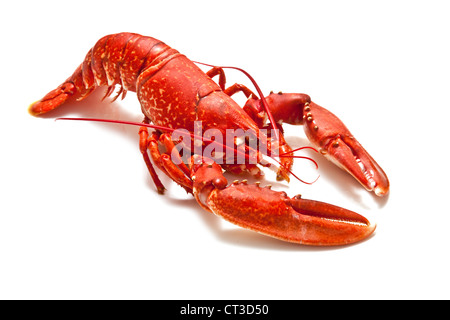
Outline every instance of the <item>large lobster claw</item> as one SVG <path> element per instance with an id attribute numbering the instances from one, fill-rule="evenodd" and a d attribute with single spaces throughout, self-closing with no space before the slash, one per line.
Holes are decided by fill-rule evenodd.
<path id="1" fill-rule="evenodd" d="M 320 246 L 342 245 L 356 242 L 366 238 L 375 230 L 375 225 L 369 223 L 366 218 L 352 211 L 329 204 L 311 200 L 301 199 L 299 195 L 292 198 L 287 196 L 285 192 L 276 192 L 269 188 L 256 185 L 250 185 L 245 182 L 235 183 L 228 186 L 226 180 L 222 174 L 222 169 L 216 163 L 193 165 L 191 160 L 191 176 L 194 181 L 193 194 L 201 206 L 230 222 L 241 227 L 256 231 L 269 236 L 290 242 Z"/>
<path id="2" fill-rule="evenodd" d="M 369 191 L 374 191 L 376 195 L 382 196 L 388 193 L 389 187 L 389 182 L 387 177 L 383 170 L 354 137 L 338 117 L 326 109 L 312 102 L 308 95 L 299 93 L 281 93 L 275 94 L 272 93 L 265 98 L 274 120 L 278 124 L 283 122 L 295 125 L 303 124 L 306 135 L 312 144 L 316 146 L 323 155 L 334 163 L 348 172 L 352 175 Z M 261 127 L 265 124 L 267 117 L 261 106 L 261 100 L 251 97 L 243 108 Z"/>
<path id="3" fill-rule="evenodd" d="M 305 105 L 303 112 L 304 126 L 305 132 L 311 142 L 318 147 L 320 152 L 328 159 L 351 174 L 369 191 L 374 191 L 376 195 L 382 196 L 388 193 L 389 187 L 389 182 L 387 177 L 383 170 L 369 154 L 353 136 L 341 120 L 328 110 L 312 102 Z"/>

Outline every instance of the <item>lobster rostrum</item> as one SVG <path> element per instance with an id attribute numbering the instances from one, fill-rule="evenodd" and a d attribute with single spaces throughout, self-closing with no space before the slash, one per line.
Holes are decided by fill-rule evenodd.
<path id="1" fill-rule="evenodd" d="M 388 178 L 381 168 L 352 135 L 346 127 L 334 114 L 311 101 L 309 95 L 296 93 L 272 93 L 265 98 L 259 97 L 244 85 L 236 84 L 227 88 L 223 67 L 214 67 L 205 73 L 191 60 L 157 39 L 132 33 L 120 33 L 102 37 L 88 53 L 84 61 L 66 81 L 29 107 L 29 112 L 35 116 L 48 112 L 67 102 L 79 101 L 85 98 L 98 87 L 107 87 L 105 97 L 110 96 L 118 84 L 120 89 L 114 100 L 130 91 L 136 92 L 144 115 L 144 120 L 139 131 L 139 145 L 144 160 L 159 193 L 163 193 L 164 188 L 153 165 L 193 195 L 201 207 L 237 225 L 286 241 L 311 245 L 341 245 L 351 243 L 367 238 L 375 229 L 375 225 L 359 214 L 337 206 L 312 200 L 303 199 L 299 196 L 290 197 L 284 192 L 277 192 L 268 187 L 261 187 L 259 182 L 250 185 L 246 180 L 229 183 L 223 173 L 227 171 L 234 173 L 248 172 L 257 177 L 263 175 L 258 165 L 267 166 L 258 150 L 256 164 L 246 162 L 242 164 L 222 163 L 203 154 L 195 153 L 186 161 L 173 161 L 184 156 L 176 150 L 178 141 L 173 141 L 169 133 L 175 129 L 183 128 L 193 136 L 195 132 L 194 123 L 201 121 L 202 130 L 215 129 L 225 136 L 227 129 L 252 130 L 260 142 L 265 143 L 268 156 L 276 150 L 281 155 L 292 155 L 280 157 L 277 178 L 288 180 L 293 162 L 292 149 L 285 141 L 282 134 L 282 123 L 303 126 L 309 140 L 326 157 L 350 173 L 368 190 L 379 196 L 387 195 L 389 188 Z M 243 109 L 230 97 L 237 92 L 243 92 L 248 99 Z M 209 145 L 204 139 L 201 143 L 202 151 Z M 271 127 L 277 127 L 280 131 L 266 132 Z M 195 140 L 188 142 L 194 151 Z M 150 135 L 148 127 L 156 128 Z M 246 143 L 235 139 L 236 145 Z M 216 75 L 219 79 L 217 83 L 212 80 Z"/>

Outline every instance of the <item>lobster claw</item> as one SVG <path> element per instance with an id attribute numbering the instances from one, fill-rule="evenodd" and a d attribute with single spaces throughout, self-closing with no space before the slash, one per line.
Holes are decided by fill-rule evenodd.
<path id="1" fill-rule="evenodd" d="M 274 191 L 268 188 L 241 183 L 233 184 L 223 189 L 213 189 L 207 200 L 207 205 L 213 213 L 236 225 L 285 241 L 303 244 L 320 246 L 343 245 L 353 243 L 366 238 L 375 230 L 375 225 L 371 224 L 366 218 L 352 211 L 326 203 L 310 200 L 302 199 L 298 197 L 289 198 L 286 193 Z"/>
<path id="2" fill-rule="evenodd" d="M 257 185 L 249 185 L 244 181 L 240 183 L 236 182 L 228 186 L 225 178 L 222 174 L 222 169 L 215 163 L 202 163 L 194 165 L 191 158 L 191 176 L 194 181 L 193 193 L 200 205 L 207 210 L 238 226 L 289 242 L 320 246 L 342 245 L 356 242 L 366 238 L 374 231 L 376 226 L 372 224 L 364 217 L 352 211 L 326 203 L 311 200 L 301 199 L 299 195 L 292 198 L 287 196 L 285 192 L 274 191 L 267 187 L 261 187 Z"/>
<path id="3" fill-rule="evenodd" d="M 369 191 L 374 191 L 376 195 L 382 196 L 388 193 L 389 189 L 389 182 L 387 177 L 383 170 L 369 154 L 353 136 L 341 120 L 328 110 L 312 102 L 304 107 L 304 116 L 303 114 L 305 132 L 311 142 L 318 147 L 320 152 L 328 159 L 352 175 Z"/>

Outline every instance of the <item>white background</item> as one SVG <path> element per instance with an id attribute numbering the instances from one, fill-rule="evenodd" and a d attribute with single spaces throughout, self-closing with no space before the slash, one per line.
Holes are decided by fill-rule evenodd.
<path id="1" fill-rule="evenodd" d="M 79 1 L 68 3 L 57 1 L 11 1 L 2 5 L 1 36 L 1 99 L 0 286 L 0 299 L 385 299 L 450 298 L 448 173 L 448 123 L 450 71 L 449 10 L 446 1 L 227 1 Z M 137 128 L 90 123 L 53 121 L 56 116 L 86 116 L 141 121 L 140 107 L 134 93 L 115 103 L 101 102 L 98 94 L 77 106 L 63 108 L 43 119 L 31 117 L 26 108 L 70 76 L 90 48 L 101 36 L 122 31 L 136 32 L 158 38 L 195 60 L 220 65 L 244 67 L 257 80 L 263 91 L 303 92 L 338 115 L 385 170 L 392 182 L 389 198 L 379 199 L 364 190 L 348 175 L 311 153 L 319 162 L 319 173 L 305 161 L 296 162 L 295 173 L 306 179 L 321 175 L 313 186 L 293 182 L 289 185 L 274 183 L 274 187 L 294 195 L 301 192 L 304 197 L 334 203 L 361 213 L 378 224 L 374 236 L 356 245 L 334 248 L 313 248 L 286 243 L 232 226 L 200 208 L 180 187 L 163 178 L 169 190 L 163 197 L 156 193 L 139 152 Z M 296 144 L 307 144 L 302 128 L 292 128 L 288 138 Z M 236 72 L 228 71 L 230 83 L 247 81 Z M 269 172 L 267 180 L 275 179 Z"/>

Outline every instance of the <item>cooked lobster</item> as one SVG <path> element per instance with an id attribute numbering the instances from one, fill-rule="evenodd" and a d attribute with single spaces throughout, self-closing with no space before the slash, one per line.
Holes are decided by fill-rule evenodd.
<path id="1" fill-rule="evenodd" d="M 105 97 L 110 96 L 117 85 L 121 87 L 115 99 L 129 91 L 136 92 L 144 115 L 144 120 L 139 131 L 139 146 L 148 169 L 159 193 L 163 193 L 164 187 L 158 177 L 154 165 L 193 195 L 201 207 L 237 225 L 286 241 L 311 245 L 339 245 L 351 243 L 367 238 L 375 230 L 375 226 L 364 217 L 352 211 L 326 203 L 303 199 L 299 196 L 290 197 L 285 193 L 245 181 L 229 183 L 222 172 L 242 173 L 247 172 L 257 177 L 262 175 L 259 165 L 269 166 L 265 157 L 278 159 L 277 179 L 289 180 L 293 160 L 292 149 L 283 138 L 283 123 L 303 126 L 309 140 L 326 157 L 350 173 L 368 190 L 379 196 L 387 195 L 389 188 L 389 181 L 383 170 L 358 142 L 344 125 L 334 114 L 311 101 L 309 95 L 294 93 L 272 93 L 266 97 L 259 97 L 244 85 L 237 84 L 226 88 L 224 68 L 214 67 L 205 73 L 191 60 L 157 39 L 132 33 L 120 33 L 102 37 L 87 54 L 85 59 L 72 75 L 58 87 L 30 106 L 29 112 L 36 116 L 50 111 L 69 101 L 78 101 L 84 99 L 98 87 L 107 87 Z M 211 130 L 225 137 L 230 129 L 251 132 L 265 151 L 255 150 L 254 163 L 245 155 L 243 163 L 234 163 L 221 152 L 204 153 L 212 144 L 221 145 L 216 139 L 196 138 L 196 125 L 204 132 Z M 254 149 L 246 138 L 240 139 L 235 137 L 226 147 L 247 152 Z M 237 92 L 243 92 L 248 99 L 243 109 L 230 97 Z M 177 129 L 184 129 L 189 137 L 175 139 L 170 135 Z M 237 159 L 238 152 L 231 155 L 232 161 Z M 216 75 L 219 79 L 217 83 L 211 79 Z M 156 129 L 150 134 L 147 127 Z"/>

